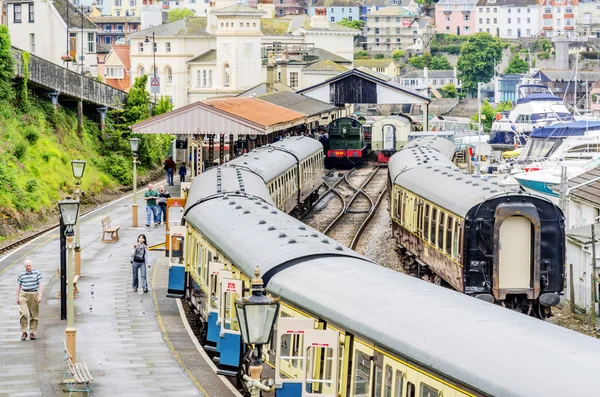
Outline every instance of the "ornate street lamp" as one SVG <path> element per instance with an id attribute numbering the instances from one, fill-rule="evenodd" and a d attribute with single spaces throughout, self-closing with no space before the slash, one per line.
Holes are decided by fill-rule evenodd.
<path id="1" fill-rule="evenodd" d="M 136 194 L 137 192 L 137 176 L 136 167 L 139 147 L 140 139 L 138 138 L 132 137 L 129 141 L 133 156 L 133 192 L 132 215 L 132 226 L 137 228 L 138 224 L 138 207 Z"/>
<path id="2" fill-rule="evenodd" d="M 68 284 L 67 301 L 67 327 L 65 331 L 66 337 L 66 343 L 67 349 L 72 356 L 75 363 L 76 361 L 76 331 L 74 323 L 74 285 L 73 280 L 74 276 L 73 255 L 73 234 L 74 236 L 73 226 L 77 223 L 79 212 L 79 200 L 66 199 L 58 202 L 63 224 L 66 228 L 67 248 L 67 264 L 68 268 L 67 275 Z"/>
<path id="3" fill-rule="evenodd" d="M 279 302 L 264 294 L 263 280 L 260 277 L 260 271 L 257 265 L 255 272 L 255 276 L 251 282 L 251 296 L 240 299 L 235 301 L 236 312 L 242 336 L 243 342 L 252 350 L 251 361 L 249 371 L 250 376 L 244 374 L 244 379 L 247 383 L 247 387 L 251 392 L 251 397 L 260 397 L 260 390 L 270 392 L 273 385 L 272 379 L 267 379 L 267 384 L 263 384 L 260 380 L 260 376 L 262 371 L 262 346 L 270 341 L 277 316 L 279 308 Z"/>
<path id="4" fill-rule="evenodd" d="M 74 178 L 76 187 L 74 194 L 76 200 L 80 200 L 81 186 L 81 180 L 85 172 L 86 162 L 78 159 L 78 160 L 71 160 L 72 172 Z M 75 226 L 75 274 L 80 276 L 81 272 L 81 255 L 80 234 L 79 219 Z"/>

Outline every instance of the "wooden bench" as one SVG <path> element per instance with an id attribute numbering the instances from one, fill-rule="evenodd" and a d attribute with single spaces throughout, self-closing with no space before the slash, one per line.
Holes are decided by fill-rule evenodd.
<path id="1" fill-rule="evenodd" d="M 65 369 L 61 383 L 65 385 L 64 391 L 68 391 L 70 397 L 73 392 L 81 392 L 86 393 L 89 397 L 94 384 L 94 380 L 88 369 L 86 364 L 83 362 L 72 363 L 72 357 L 68 351 L 65 343 L 64 347 L 65 359 Z"/>
<path id="2" fill-rule="evenodd" d="M 80 276 L 79 275 L 75 275 L 73 278 L 74 298 L 76 298 L 79 292 L 77 288 L 77 283 Z M 59 281 L 61 277 L 61 273 L 60 268 L 57 268 L 57 271 L 59 279 Z M 58 300 L 61 296 L 60 288 L 57 296 Z M 67 278 L 67 287 L 69 283 L 68 277 Z"/>
<path id="3" fill-rule="evenodd" d="M 102 220 L 102 230 L 103 232 L 101 242 L 115 242 L 120 239 L 118 233 L 121 226 L 111 226 L 111 220 L 110 215 Z M 105 237 L 110 234 L 110 239 Z"/>

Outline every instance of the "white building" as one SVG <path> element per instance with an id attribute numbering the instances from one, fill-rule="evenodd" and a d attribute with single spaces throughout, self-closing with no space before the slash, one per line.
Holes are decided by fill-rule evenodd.
<path id="1" fill-rule="evenodd" d="M 457 76 L 457 69 L 449 70 L 430 70 L 426 67 L 422 70 L 418 70 L 407 73 L 398 77 L 397 80 L 400 83 L 425 95 L 427 95 L 427 93 L 430 88 L 440 89 L 447 84 L 454 84 L 457 89 L 461 90 L 461 82 Z"/>
<path id="2" fill-rule="evenodd" d="M 577 6 L 578 4 L 578 0 L 540 0 L 539 4 L 541 17 L 541 29 L 547 36 L 552 37 L 564 33 L 568 36 L 574 36 L 574 33 L 576 21 L 575 16 L 578 12 Z"/>
<path id="3" fill-rule="evenodd" d="M 600 264 L 598 264 L 598 256 L 600 256 L 600 224 L 596 223 L 594 226 L 594 236 L 595 240 L 592 239 L 591 224 L 573 229 L 567 230 L 566 263 L 566 273 L 567 277 L 566 288 L 566 298 L 570 300 L 579 311 L 587 312 L 591 309 L 592 295 L 592 286 L 593 264 L 594 259 L 592 245 L 595 245 L 597 269 L 596 270 L 596 280 L 600 280 L 598 272 L 600 269 Z M 598 299 L 600 296 L 598 293 L 600 284 L 596 282 L 595 285 Z M 596 313 L 598 313 L 598 307 L 596 304 Z"/>
<path id="4" fill-rule="evenodd" d="M 83 14 L 67 0 L 8 0 L 6 4 L 7 14 L 6 23 L 10 32 L 12 45 L 54 63 L 65 66 L 80 72 L 89 72 L 95 77 L 97 73 L 96 34 L 101 30 L 88 17 Z M 66 63 L 60 58 L 69 55 L 76 63 Z"/>
<path id="5" fill-rule="evenodd" d="M 540 9 L 538 5 L 538 0 L 480 0 L 477 5 L 475 16 L 475 28 L 476 32 L 486 32 L 498 37 L 505 38 L 531 37 L 539 34 L 541 26 L 540 19 Z"/>
<path id="6" fill-rule="evenodd" d="M 134 78 L 144 74 L 153 75 L 154 61 L 161 85 L 159 94 L 171 97 L 175 107 L 180 107 L 196 101 L 217 96 L 236 95 L 267 81 L 267 47 L 271 49 L 278 59 L 277 80 L 295 89 L 304 87 L 303 69 L 316 61 L 326 59 L 352 68 L 353 48 L 353 37 L 359 31 L 327 22 L 324 16 L 307 17 L 301 16 L 302 20 L 268 18 L 273 10 L 267 7 L 267 11 L 223 1 L 210 12 L 208 17 L 193 17 L 139 31 L 130 35 L 131 53 L 131 69 Z M 316 80 L 315 75 L 324 76 L 328 71 L 308 70 L 310 83 Z M 281 54 L 283 47 L 289 51 L 288 63 L 281 67 Z M 156 52 L 152 51 L 153 33 Z"/>
<path id="7" fill-rule="evenodd" d="M 579 36 L 586 37 L 600 37 L 600 3 L 597 1 L 593 2 L 581 2 L 577 4 L 578 14 L 576 25 Z"/>

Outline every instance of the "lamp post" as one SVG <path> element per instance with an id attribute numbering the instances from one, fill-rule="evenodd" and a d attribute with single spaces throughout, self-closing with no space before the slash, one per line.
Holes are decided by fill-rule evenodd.
<path id="1" fill-rule="evenodd" d="M 155 38 L 155 34 L 153 31 L 152 36 L 152 42 L 153 62 L 153 77 L 157 77 L 156 64 L 156 49 Z M 147 44 L 150 42 L 148 37 L 147 35 L 144 42 Z M 156 104 L 156 91 L 154 94 L 154 107 Z"/>
<path id="2" fill-rule="evenodd" d="M 136 168 L 138 152 L 140 139 L 138 138 L 129 138 L 130 145 L 133 155 L 133 191 L 132 214 L 132 227 L 138 227 L 138 207 L 136 194 L 137 192 L 137 181 Z"/>
<path id="3" fill-rule="evenodd" d="M 75 200 L 79 201 L 80 197 L 81 190 L 81 178 L 83 177 L 86 165 L 86 162 L 82 160 L 73 160 L 71 161 L 73 177 L 75 178 L 75 186 L 76 186 L 74 194 Z M 75 227 L 75 275 L 81 275 L 81 256 L 80 233 L 80 225 L 78 217 Z"/>
<path id="4" fill-rule="evenodd" d="M 77 222 L 79 210 L 79 201 L 70 199 L 65 199 L 58 203 L 63 222 L 66 228 L 67 250 L 68 280 L 69 280 L 67 296 L 67 327 L 65 331 L 66 337 L 66 343 L 67 349 L 72 356 L 74 363 L 76 360 L 76 331 L 74 323 L 74 287 L 73 280 L 74 276 L 73 255 L 73 236 L 74 234 L 73 227 Z"/>
<path id="5" fill-rule="evenodd" d="M 235 301 L 236 312 L 242 336 L 243 341 L 252 352 L 250 357 L 251 361 L 250 366 L 247 372 L 250 376 L 244 374 L 243 378 L 252 397 L 260 397 L 261 391 L 271 392 L 274 384 L 273 379 L 267 379 L 265 383 L 261 382 L 261 376 L 263 360 L 262 353 L 262 346 L 270 341 L 277 316 L 279 308 L 279 302 L 264 294 L 263 280 L 260 277 L 260 271 L 257 265 L 255 272 L 255 276 L 251 282 L 251 296 L 240 299 Z"/>

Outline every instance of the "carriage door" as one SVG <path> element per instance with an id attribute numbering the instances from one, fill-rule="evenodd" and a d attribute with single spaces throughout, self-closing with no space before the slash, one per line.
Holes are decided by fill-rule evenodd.
<path id="1" fill-rule="evenodd" d="M 395 141 L 396 143 L 395 127 L 394 125 L 386 124 L 383 128 L 383 150 L 386 151 L 395 151 Z"/>
<path id="2" fill-rule="evenodd" d="M 339 336 L 338 332 L 331 330 L 306 330 L 304 337 L 304 344 L 305 366 L 302 397 L 309 397 L 314 395 L 325 396 L 337 396 L 338 370 L 339 361 L 338 360 Z"/>
<path id="3" fill-rule="evenodd" d="M 304 361 L 305 357 L 304 344 L 304 336 L 307 330 L 314 330 L 315 321 L 313 319 L 303 318 L 279 317 L 276 330 L 277 334 L 276 341 L 280 344 L 275 346 L 276 354 L 275 382 L 277 387 L 276 397 L 301 397 L 304 380 Z"/>
<path id="4" fill-rule="evenodd" d="M 183 298 L 185 291 L 185 236 L 186 230 L 185 226 L 173 226 L 167 236 L 169 239 L 169 276 L 167 297 Z"/>
<path id="5" fill-rule="evenodd" d="M 209 351 L 218 351 L 217 346 L 220 339 L 220 328 L 218 324 L 219 308 L 219 275 L 224 272 L 225 264 L 210 261 L 209 264 L 209 276 L 207 281 L 208 285 L 208 309 L 207 332 L 207 344 L 204 348 Z"/>
<path id="6" fill-rule="evenodd" d="M 531 232 L 532 226 L 531 222 L 528 218 L 521 216 L 510 216 L 502 222 L 500 227 L 499 248 L 499 289 L 529 289 L 531 286 L 531 278 L 532 238 Z"/>
<path id="7" fill-rule="evenodd" d="M 241 352 L 241 339 L 239 325 L 236 316 L 234 302 L 242 297 L 243 287 L 242 280 L 231 279 L 231 272 L 224 271 L 220 275 L 220 302 L 218 322 L 220 329 L 218 348 L 220 352 L 220 358 L 218 374 L 230 376 L 235 376 L 238 371 Z"/>

